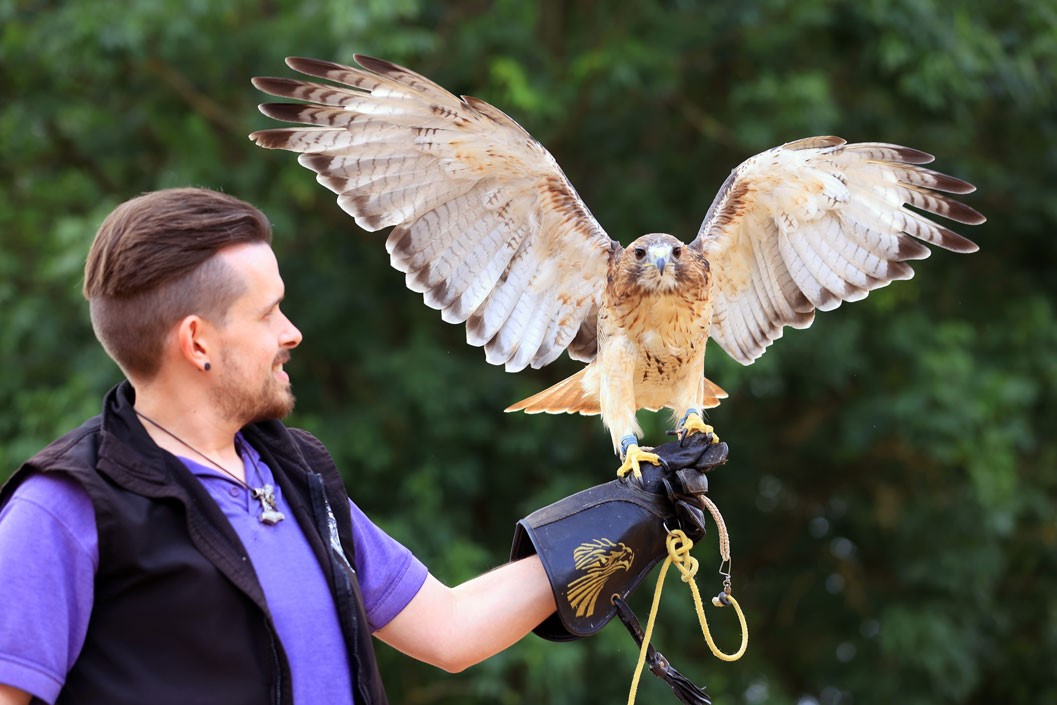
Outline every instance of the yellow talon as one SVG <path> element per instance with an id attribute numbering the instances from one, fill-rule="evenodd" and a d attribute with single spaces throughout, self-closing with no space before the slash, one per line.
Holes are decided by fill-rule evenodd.
<path id="1" fill-rule="evenodd" d="M 719 442 L 719 437 L 716 435 L 712 426 L 704 422 L 700 415 L 693 411 L 688 413 L 681 426 L 678 432 L 680 439 L 693 433 L 701 433 L 712 434 L 712 438 L 711 442 L 714 444 Z"/>
<path id="2" fill-rule="evenodd" d="M 656 454 L 642 449 L 636 444 L 633 443 L 627 446 L 623 462 L 617 472 L 618 477 L 624 478 L 630 471 L 636 479 L 641 480 L 640 463 L 645 462 L 655 465 L 660 465 L 660 457 Z"/>

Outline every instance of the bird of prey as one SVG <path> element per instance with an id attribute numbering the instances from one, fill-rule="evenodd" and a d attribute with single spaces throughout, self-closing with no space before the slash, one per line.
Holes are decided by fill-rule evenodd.
<path id="1" fill-rule="evenodd" d="M 787 327 L 807 328 L 818 310 L 827 311 L 913 273 L 907 262 L 929 256 L 925 243 L 965 254 L 978 246 L 921 213 L 936 214 L 967 225 L 985 222 L 980 213 L 948 196 L 975 191 L 968 182 L 922 167 L 934 157 L 915 149 L 884 143 L 849 144 L 834 136 L 803 138 L 755 155 L 734 169 L 717 194 L 696 236 L 687 244 L 666 233 L 644 234 L 625 248 L 607 236 L 550 153 L 514 120 L 482 99 L 456 96 L 422 75 L 384 60 L 357 55 L 358 68 L 306 58 L 287 58 L 290 69 L 328 82 L 283 78 L 255 78 L 252 83 L 266 94 L 304 102 L 261 104 L 263 114 L 299 126 L 258 130 L 249 137 L 261 147 L 294 151 L 363 230 L 393 228 L 385 243 L 393 266 L 406 274 L 406 284 L 451 323 L 465 323 L 468 344 L 484 347 L 487 361 L 512 371 L 545 366 L 563 353 L 588 364 L 575 375 L 508 408 L 530 412 L 600 414 L 623 461 L 619 473 L 639 472 L 639 463 L 659 460 L 640 445 L 636 410 L 671 408 L 678 433 L 712 432 L 702 415 L 727 394 L 704 376 L 705 347 L 709 337 L 741 364 L 752 364 Z"/>

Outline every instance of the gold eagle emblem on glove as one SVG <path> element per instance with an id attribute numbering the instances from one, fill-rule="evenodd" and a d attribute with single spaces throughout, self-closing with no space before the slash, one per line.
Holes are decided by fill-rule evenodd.
<path id="1" fill-rule="evenodd" d="M 567 588 L 567 598 L 577 617 L 589 617 L 593 615 L 598 596 L 611 576 L 618 571 L 630 571 L 635 558 L 634 551 L 623 543 L 617 543 L 605 538 L 601 538 L 583 543 L 573 551 L 574 567 L 585 574 L 570 582 Z"/>

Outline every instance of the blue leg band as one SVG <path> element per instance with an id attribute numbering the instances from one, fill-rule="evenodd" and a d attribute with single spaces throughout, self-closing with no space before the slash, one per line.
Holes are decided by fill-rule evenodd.
<path id="1" fill-rule="evenodd" d="M 634 435 L 630 434 L 625 436 L 621 439 L 621 452 L 623 456 L 627 456 L 627 452 L 629 445 L 638 445 L 638 438 Z"/>

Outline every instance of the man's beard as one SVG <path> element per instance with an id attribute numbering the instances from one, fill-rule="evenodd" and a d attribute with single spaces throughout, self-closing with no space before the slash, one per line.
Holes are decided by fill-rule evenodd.
<path id="1" fill-rule="evenodd" d="M 289 384 L 283 384 L 270 374 L 255 388 L 250 388 L 246 385 L 235 384 L 213 389 L 213 400 L 219 410 L 224 417 L 238 422 L 240 426 L 252 422 L 284 419 L 295 407 L 295 398 Z M 241 365 L 232 357 L 222 353 L 221 360 L 223 372 L 229 379 L 240 380 L 244 378 Z M 283 363 L 289 360 L 290 354 L 284 351 L 275 361 Z"/>

